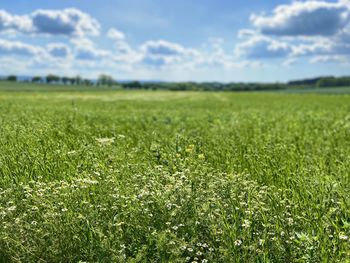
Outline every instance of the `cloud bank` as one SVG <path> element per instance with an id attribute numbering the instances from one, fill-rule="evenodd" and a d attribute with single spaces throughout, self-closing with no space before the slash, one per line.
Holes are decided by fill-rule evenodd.
<path id="1" fill-rule="evenodd" d="M 251 17 L 251 22 L 261 33 L 266 35 L 289 36 L 330 36 L 336 34 L 348 24 L 350 20 L 350 4 L 346 1 L 341 1 L 337 3 L 332 3 L 321 1 L 306 1 L 304 2 L 294 2 L 289 5 L 281 5 L 275 8 L 271 16 L 257 15 L 253 14 Z"/>
<path id="2" fill-rule="evenodd" d="M 37 10 L 28 15 L 14 15 L 9 13 L 4 10 L 0 10 L 0 31 L 12 31 L 17 33 L 28 34 L 62 35 L 65 36 L 81 36 L 90 35 L 97 36 L 100 32 L 100 25 L 97 20 L 93 18 L 89 15 L 75 8 L 67 8 L 69 9 L 57 10 Z"/>
<path id="3" fill-rule="evenodd" d="M 306 58 L 309 57 L 311 63 L 323 63 L 332 62 L 347 63 L 348 59 L 344 57 L 350 54 L 350 48 L 349 44 L 350 36 L 348 29 L 350 25 L 350 2 L 346 0 L 341 0 L 337 2 L 317 1 L 312 0 L 310 1 L 295 1 L 286 5 L 279 5 L 269 14 L 251 14 L 250 20 L 253 28 L 240 30 L 238 36 L 245 41 L 236 45 L 236 53 L 241 57 L 252 59 L 283 58 L 290 61 L 300 57 Z"/>

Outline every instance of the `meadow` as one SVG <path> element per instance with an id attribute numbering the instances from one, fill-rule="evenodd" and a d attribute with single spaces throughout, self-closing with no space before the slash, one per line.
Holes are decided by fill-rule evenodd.
<path id="1" fill-rule="evenodd" d="M 350 262 L 350 95 L 265 93 L 240 93 L 90 90 L 83 91 L 36 89 L 7 89 L 2 87 L 0 93 L 0 262 L 293 262 Z"/>

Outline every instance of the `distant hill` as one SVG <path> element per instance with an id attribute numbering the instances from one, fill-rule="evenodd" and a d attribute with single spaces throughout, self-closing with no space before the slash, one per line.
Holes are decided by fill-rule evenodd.
<path id="1" fill-rule="evenodd" d="M 321 77 L 311 78 L 307 79 L 297 80 L 293 80 L 288 82 L 288 85 L 296 86 L 307 85 L 316 86 L 318 82 L 322 79 L 327 78 L 335 78 L 332 76 L 323 76 Z"/>
<path id="2" fill-rule="evenodd" d="M 335 77 L 333 76 L 323 76 L 321 77 L 309 79 L 297 80 L 288 82 L 288 85 L 293 86 L 303 86 L 322 87 L 342 87 L 349 86 L 350 88 L 350 76 Z"/>

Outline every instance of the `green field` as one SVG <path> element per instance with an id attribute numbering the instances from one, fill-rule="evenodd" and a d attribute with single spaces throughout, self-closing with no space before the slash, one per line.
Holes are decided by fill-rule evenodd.
<path id="1" fill-rule="evenodd" d="M 232 93 L 109 91 L 86 90 L 82 92 L 52 90 L 8 91 L 3 87 L 0 96 L 0 262 L 350 262 L 350 95 L 289 94 L 281 93 Z"/>
<path id="2" fill-rule="evenodd" d="M 339 95 L 344 94 L 350 94 L 350 87 L 315 87 L 311 88 L 297 88 L 289 89 L 281 91 L 280 92 L 290 93 L 305 94 L 335 94 Z"/>

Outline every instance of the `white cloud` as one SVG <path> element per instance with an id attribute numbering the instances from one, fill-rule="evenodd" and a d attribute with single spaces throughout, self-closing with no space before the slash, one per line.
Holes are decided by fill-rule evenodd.
<path id="1" fill-rule="evenodd" d="M 286 57 L 291 54 L 292 50 L 292 46 L 285 42 L 275 40 L 271 38 L 264 36 L 259 35 L 255 35 L 247 40 L 237 45 L 235 49 L 235 54 L 239 57 L 244 57 L 248 59 L 252 59 L 277 58 L 282 58 Z"/>
<path id="2" fill-rule="evenodd" d="M 95 64 L 97 61 L 101 64 L 107 65 L 107 64 L 111 67 L 115 66 L 115 64 L 124 64 L 129 66 L 136 63 L 140 62 L 142 59 L 142 54 L 132 49 L 126 41 L 116 41 L 115 49 L 107 50 L 98 48 L 92 40 L 87 38 L 74 38 L 70 40 L 74 47 L 74 55 L 75 59 L 79 61 L 79 63 L 89 63 L 90 66 Z"/>
<path id="3" fill-rule="evenodd" d="M 31 19 L 27 16 L 21 16 L 13 15 L 9 13 L 4 10 L 0 10 L 0 31 L 17 31 L 25 33 L 31 32 L 33 30 L 32 23 Z"/>
<path id="4" fill-rule="evenodd" d="M 28 69 L 30 68 L 31 64 L 31 62 L 27 60 L 21 61 L 23 60 L 18 60 L 17 58 L 11 57 L 6 57 L 0 56 L 0 71 L 1 71 L 3 75 L 10 74 L 23 74 L 23 75 L 28 73 Z"/>
<path id="5" fill-rule="evenodd" d="M 143 57 L 142 62 L 147 65 L 157 67 L 174 64 L 182 64 L 189 60 L 196 59 L 201 56 L 200 52 L 198 50 L 190 48 L 186 48 L 179 44 L 170 42 L 163 40 L 159 40 L 155 41 L 148 41 L 141 45 L 140 50 Z"/>
<path id="6" fill-rule="evenodd" d="M 89 15 L 77 9 L 73 8 L 58 10 L 38 10 L 32 13 L 31 17 L 35 33 L 54 35 L 77 36 L 94 35 L 98 35 L 99 33 L 100 26 L 97 20 L 96 20 Z"/>
<path id="7" fill-rule="evenodd" d="M 83 37 L 81 38 L 74 38 L 70 39 L 70 42 L 76 47 L 87 47 L 94 46 L 94 43 L 88 38 Z"/>
<path id="8" fill-rule="evenodd" d="M 123 41 L 117 41 L 115 46 L 117 50 L 118 53 L 124 55 L 130 54 L 135 52 L 134 51 L 127 42 Z"/>
<path id="9" fill-rule="evenodd" d="M 239 60 L 231 53 L 227 54 L 223 46 L 225 42 L 223 38 L 210 38 L 202 44 L 202 49 L 197 51 L 197 55 L 193 58 L 188 61 L 187 65 L 193 70 L 197 69 L 197 68 L 209 70 L 214 68 L 218 70 L 233 70 L 243 68 L 253 64 L 246 61 Z"/>
<path id="10" fill-rule="evenodd" d="M 243 40 L 235 46 L 235 54 L 239 57 L 244 57 L 252 61 L 276 58 L 283 58 L 282 66 L 292 66 L 300 58 L 309 59 L 310 63 L 320 63 L 331 62 L 345 63 L 345 56 L 350 55 L 350 0 L 340 0 L 337 2 L 309 0 L 310 1 L 294 1 L 290 4 L 280 5 L 273 10 L 271 15 L 252 15 L 251 20 L 253 27 L 252 29 L 243 29 L 238 32 L 238 38 Z"/>
<path id="11" fill-rule="evenodd" d="M 346 34 L 341 34 L 334 37 L 328 38 L 315 38 L 314 40 L 310 40 L 304 43 L 296 44 L 293 47 L 293 51 L 292 56 L 296 57 L 305 56 L 318 56 L 325 57 L 323 56 L 332 57 L 337 56 L 350 55 L 350 44 L 347 39 L 350 36 L 346 36 Z"/>
<path id="12" fill-rule="evenodd" d="M 107 37 L 115 42 L 115 49 L 116 49 L 114 53 L 116 53 L 114 57 L 113 58 L 114 61 L 119 62 L 129 63 L 133 63 L 140 60 L 139 58 L 140 56 L 139 52 L 135 51 L 128 43 L 125 38 L 125 34 L 122 32 L 114 28 L 110 28 L 107 33 Z"/>
<path id="13" fill-rule="evenodd" d="M 100 25 L 97 20 L 93 18 L 89 15 L 75 8 L 67 8 L 69 9 L 57 10 L 37 10 L 30 14 L 26 15 L 14 15 L 0 9 L 0 31 L 11 31 L 26 34 L 34 34 L 55 35 L 72 36 L 99 35 Z"/>
<path id="14" fill-rule="evenodd" d="M 72 64 L 72 58 L 70 54 L 70 46 L 60 43 L 52 43 L 45 46 L 37 46 L 17 41 L 12 41 L 0 39 L 0 60 L 5 63 L 2 68 L 6 68 L 3 72 L 27 74 L 33 73 L 40 74 L 49 69 L 55 69 L 59 71 L 63 69 L 68 69 Z M 42 72 L 34 72 L 37 70 L 41 70 Z M 13 65 L 21 65 L 15 67 Z"/>
<path id="15" fill-rule="evenodd" d="M 0 39 L 0 55 L 7 56 L 14 56 L 12 55 L 19 56 L 31 56 L 29 57 L 39 56 L 43 55 L 45 53 L 43 49 L 43 48 L 17 41 L 11 41 Z"/>
<path id="16" fill-rule="evenodd" d="M 145 53 L 149 55 L 164 56 L 174 56 L 183 55 L 186 51 L 186 49 L 182 46 L 176 43 L 173 43 L 162 40 L 157 40 L 159 41 L 148 41 L 144 43 L 141 47 L 141 50 Z"/>
<path id="17" fill-rule="evenodd" d="M 95 47 L 95 45 L 90 39 L 86 38 L 74 38 L 69 41 L 74 45 L 74 50 L 75 50 L 74 54 L 76 59 L 78 60 L 87 61 L 93 61 L 100 60 L 106 58 L 111 58 L 111 55 L 109 51 L 100 49 Z"/>
<path id="18" fill-rule="evenodd" d="M 332 51 L 332 43 L 333 42 L 328 39 L 324 38 L 319 38 L 321 39 L 315 39 L 315 40 L 303 43 L 295 44 L 293 48 L 292 56 L 296 57 L 305 56 L 311 56 L 316 54 L 320 54 L 331 53 Z"/>
<path id="19" fill-rule="evenodd" d="M 77 49 L 75 57 L 79 60 L 97 60 L 101 59 L 106 58 L 110 55 L 108 51 L 98 49 L 91 47 L 82 47 Z"/>
<path id="20" fill-rule="evenodd" d="M 84 38 L 77 38 L 79 39 L 74 39 L 70 41 L 75 45 L 75 58 L 79 60 L 87 60 L 92 61 L 99 60 L 105 58 L 111 57 L 111 55 L 109 51 L 101 49 L 96 48 L 94 44 L 90 39 Z"/>
<path id="21" fill-rule="evenodd" d="M 125 38 L 125 34 L 122 32 L 114 28 L 110 28 L 108 32 L 107 33 L 107 37 L 114 40 L 119 41 L 123 41 Z"/>
<path id="22" fill-rule="evenodd" d="M 336 34 L 348 24 L 350 20 L 350 5 L 348 1 L 340 1 L 336 3 L 321 1 L 312 1 L 296 1 L 288 5 L 281 5 L 274 8 L 272 16 L 258 15 L 252 15 L 251 20 L 254 26 L 260 30 L 262 34 L 282 36 L 328 36 Z"/>
<path id="23" fill-rule="evenodd" d="M 323 56 L 319 56 L 313 57 L 310 61 L 310 63 L 314 64 L 323 63 L 328 63 L 343 64 L 347 64 L 349 63 L 349 59 L 347 56 L 337 55 L 327 55 Z"/>

